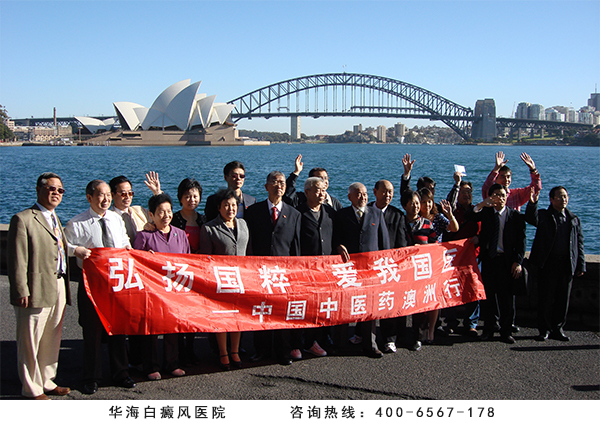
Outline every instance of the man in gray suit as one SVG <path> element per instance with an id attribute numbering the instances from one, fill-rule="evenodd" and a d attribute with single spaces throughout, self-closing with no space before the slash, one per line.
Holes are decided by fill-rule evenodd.
<path id="1" fill-rule="evenodd" d="M 16 335 L 18 372 L 22 385 L 22 394 L 26 399 L 49 400 L 48 395 L 64 396 L 70 392 L 70 388 L 57 386 L 53 381 L 56 376 L 65 306 L 70 303 L 70 295 L 68 273 L 68 263 L 65 248 L 67 244 L 60 222 L 54 211 L 61 202 L 64 191 L 60 177 L 53 173 L 45 173 L 38 177 L 36 189 L 37 195 L 36 204 L 12 217 L 8 235 L 8 276 L 10 284 L 10 302 L 14 307 L 17 325 Z"/>

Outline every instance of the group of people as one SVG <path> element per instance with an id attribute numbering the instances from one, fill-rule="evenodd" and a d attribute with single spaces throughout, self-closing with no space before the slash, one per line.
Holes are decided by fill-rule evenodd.
<path id="1" fill-rule="evenodd" d="M 445 328 L 441 328 L 439 310 L 413 315 L 410 330 L 405 316 L 380 320 L 381 341 L 377 342 L 375 321 L 357 323 L 354 335 L 348 340 L 349 325 L 318 328 L 273 330 L 252 332 L 255 352 L 250 361 L 257 361 L 274 356 L 284 366 L 308 353 L 314 356 L 343 353 L 348 343 L 357 344 L 369 357 L 380 358 L 383 354 L 396 352 L 400 343 L 412 350 L 419 350 L 423 344 L 432 344 L 437 330 L 455 334 L 462 315 L 465 336 L 489 341 L 498 331 L 503 342 L 514 344 L 515 291 L 524 272 L 526 222 L 538 228 L 529 259 L 538 274 L 538 339 L 570 340 L 563 332 L 573 277 L 586 271 L 580 219 L 567 208 L 568 192 L 562 185 L 551 189 L 548 209 L 537 210 L 542 180 L 533 160 L 525 152 L 520 156 L 531 172 L 531 184 L 524 188 L 510 188 L 512 173 L 502 152 L 498 152 L 492 170 L 482 187 L 482 201 L 473 205 L 473 186 L 459 171 L 454 174 L 455 183 L 446 199 L 435 202 L 435 181 L 429 177 L 418 178 L 415 191 L 411 187 L 411 173 L 415 162 L 408 154 L 404 156 L 400 190 L 401 209 L 392 206 L 395 186 L 388 180 L 378 180 L 372 189 L 375 200 L 369 203 L 367 186 L 357 181 L 348 187 L 348 208 L 327 192 L 330 183 L 325 168 L 312 168 L 301 192 L 295 188 L 303 168 L 302 155 L 296 158 L 294 171 L 287 177 L 280 171 L 269 172 L 264 186 L 268 197 L 261 202 L 242 191 L 246 175 L 244 164 L 235 160 L 222 169 L 228 186 L 207 198 L 203 215 L 197 211 L 203 195 L 199 181 L 187 177 L 179 185 L 176 196 L 181 209 L 174 213 L 173 199 L 161 190 L 158 173 L 147 173 L 145 184 L 153 193 L 147 208 L 132 205 L 134 192 L 130 181 L 123 175 L 109 181 L 93 180 L 85 187 L 89 209 L 71 219 L 63 229 L 55 212 L 65 192 L 60 176 L 44 172 L 36 181 L 37 203 L 12 217 L 8 241 L 10 294 L 17 321 L 18 370 L 24 398 L 49 399 L 48 395 L 67 395 L 71 389 L 54 384 L 56 374 L 65 306 L 71 302 L 68 256 L 74 256 L 79 269 L 94 247 L 109 247 L 144 250 L 152 252 L 229 255 L 286 256 L 340 255 L 347 262 L 351 254 L 468 238 L 477 248 L 487 300 L 444 310 Z M 194 334 L 163 334 L 161 357 L 157 335 L 107 335 L 86 290 L 79 272 L 78 307 L 84 345 L 82 393 L 95 394 L 102 379 L 101 343 L 108 343 L 111 379 L 116 385 L 130 389 L 137 385 L 128 374 L 131 366 L 137 367 L 151 380 L 159 380 L 164 372 L 176 377 L 185 376 L 185 365 L 199 362 L 194 352 Z M 208 335 L 221 369 L 242 368 L 240 331 Z M 480 317 L 484 323 L 482 335 L 477 332 Z M 525 214 L 519 210 L 527 203 Z"/>

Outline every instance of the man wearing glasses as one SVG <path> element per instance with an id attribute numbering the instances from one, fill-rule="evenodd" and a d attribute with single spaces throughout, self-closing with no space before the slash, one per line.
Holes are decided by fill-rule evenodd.
<path id="1" fill-rule="evenodd" d="M 119 214 L 123 220 L 131 243 L 133 243 L 138 232 L 144 229 L 145 224 L 151 221 L 147 209 L 140 206 L 131 206 L 134 194 L 131 183 L 128 178 L 122 175 L 111 179 L 109 184 L 114 204 L 111 210 Z M 156 195 L 162 193 L 159 180 L 158 173 L 151 171 L 146 176 L 145 185 Z"/>
<path id="2" fill-rule="evenodd" d="M 22 385 L 22 394 L 26 399 L 49 400 L 48 395 L 63 396 L 70 392 L 70 388 L 57 386 L 53 381 L 56 376 L 65 306 L 70 303 L 70 291 L 68 273 L 68 261 L 65 249 L 67 242 L 60 222 L 54 210 L 61 203 L 64 191 L 60 177 L 53 173 L 45 173 L 39 176 L 36 187 L 37 201 L 33 206 L 12 217 L 8 235 L 8 276 L 10 284 L 10 302 L 14 306 L 17 325 L 16 335 L 18 372 Z"/>
<path id="3" fill-rule="evenodd" d="M 245 181 L 245 167 L 240 161 L 233 161 L 227 164 L 226 164 L 223 170 L 224 178 L 227 183 L 227 188 L 233 190 L 238 198 L 238 203 L 237 218 L 243 218 L 246 210 L 248 207 L 256 203 L 256 198 L 241 191 Z M 216 195 L 214 194 L 207 198 L 205 208 L 205 215 L 208 222 L 218 216 L 218 208 Z"/>

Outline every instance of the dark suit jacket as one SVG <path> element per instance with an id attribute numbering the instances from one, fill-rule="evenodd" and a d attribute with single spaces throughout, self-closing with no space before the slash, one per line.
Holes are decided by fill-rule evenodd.
<path id="1" fill-rule="evenodd" d="M 362 227 L 360 224 L 352 206 L 340 209 L 336 213 L 334 223 L 334 247 L 341 245 L 345 246 L 349 253 L 369 252 L 391 248 L 389 234 L 383 214 L 380 210 L 375 207 L 367 206 L 363 218 Z"/>
<path id="2" fill-rule="evenodd" d="M 391 248 L 399 248 L 408 246 L 406 234 L 406 227 L 405 214 L 399 209 L 389 204 L 384 213 L 384 217 L 390 240 Z M 374 202 L 372 202 L 368 205 L 375 207 Z"/>
<path id="3" fill-rule="evenodd" d="M 291 256 L 300 255 L 300 229 L 301 221 L 300 213 L 289 205 L 284 203 L 279 217 L 275 226 L 273 226 L 267 200 L 251 205 L 246 211 L 244 218 L 248 225 L 252 250 L 252 254 L 256 256 Z"/>
<path id="4" fill-rule="evenodd" d="M 43 308 L 55 306 L 58 300 L 56 291 L 57 275 L 58 241 L 53 231 L 37 205 L 36 205 L 13 216 L 10 223 L 7 248 L 8 276 L 10 284 L 10 296 L 11 304 L 15 303 L 18 298 L 30 297 L 29 308 Z M 68 265 L 67 257 L 67 275 L 65 279 L 67 304 L 71 304 Z M 62 232 L 62 242 L 67 256 L 67 242 L 64 232 Z M 63 228 L 57 217 L 58 227 Z"/>
<path id="5" fill-rule="evenodd" d="M 217 204 L 216 198 L 216 194 L 214 194 L 209 196 L 206 200 L 205 209 L 204 211 L 207 222 L 212 220 L 216 218 L 219 214 L 218 210 L 219 206 Z M 244 207 L 244 215 L 246 209 L 250 206 L 256 203 L 256 198 L 243 192 L 242 193 L 242 199 Z"/>
<path id="6" fill-rule="evenodd" d="M 297 174 L 291 173 L 286 182 L 286 190 L 285 194 L 283 198 L 284 202 L 289 204 L 296 208 L 300 205 L 306 203 L 306 195 L 302 192 L 296 192 L 296 182 L 298 178 Z M 340 201 L 336 198 L 330 195 L 332 203 L 331 207 L 336 211 L 342 209 L 343 207 Z"/>
<path id="7" fill-rule="evenodd" d="M 321 205 L 321 215 L 319 221 L 315 220 L 314 216 L 307 204 L 305 203 L 298 207 L 301 217 L 300 243 L 301 247 L 300 251 L 302 256 L 315 255 L 331 255 L 335 254 L 333 244 L 333 221 L 335 214 L 335 210 L 327 205 Z"/>
<path id="8" fill-rule="evenodd" d="M 547 209 L 538 211 L 536 203 L 529 202 L 526 209 L 525 218 L 527 222 L 537 228 L 529 259 L 534 264 L 539 267 L 544 267 L 547 261 L 556 239 L 557 223 L 551 206 Z M 583 240 L 583 236 L 580 219 L 569 210 L 565 208 L 565 214 L 570 233 L 570 241 L 568 249 L 571 269 L 571 274 L 578 272 L 584 272 L 586 268 Z"/>
<path id="9" fill-rule="evenodd" d="M 524 215 L 511 208 L 507 207 L 507 216 L 503 234 L 503 245 L 506 266 L 510 267 L 514 263 L 522 264 L 524 259 L 526 235 Z M 481 222 L 481 229 L 479 235 L 479 244 L 480 250 L 479 257 L 482 261 L 486 261 L 492 258 L 491 250 L 496 247 L 491 247 L 495 230 L 495 209 L 491 207 L 485 207 L 479 213 L 475 213 L 473 209 L 465 214 L 466 219 Z"/>

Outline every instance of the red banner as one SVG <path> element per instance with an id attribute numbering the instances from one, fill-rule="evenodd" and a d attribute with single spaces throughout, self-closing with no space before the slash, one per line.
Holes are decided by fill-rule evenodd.
<path id="1" fill-rule="evenodd" d="M 466 240 L 418 246 L 350 255 L 352 260 L 345 264 L 339 256 L 297 257 L 249 257 L 151 253 L 145 251 L 101 248 L 93 249 L 91 257 L 84 261 L 84 279 L 87 292 L 109 334 L 158 334 L 186 332 L 221 332 L 326 326 L 407 315 L 459 305 L 486 298 L 473 246 Z"/>

